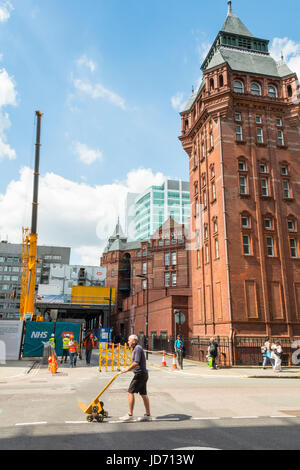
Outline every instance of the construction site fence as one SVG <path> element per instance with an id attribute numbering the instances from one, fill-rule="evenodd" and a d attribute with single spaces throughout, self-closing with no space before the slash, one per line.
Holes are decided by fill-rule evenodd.
<path id="1" fill-rule="evenodd" d="M 127 344 L 121 345 L 120 343 L 116 344 L 112 343 L 106 343 L 104 348 L 101 342 L 99 348 L 99 371 L 105 370 L 106 373 L 108 370 L 115 371 L 115 370 L 120 371 L 124 367 L 131 364 L 132 349 Z"/>

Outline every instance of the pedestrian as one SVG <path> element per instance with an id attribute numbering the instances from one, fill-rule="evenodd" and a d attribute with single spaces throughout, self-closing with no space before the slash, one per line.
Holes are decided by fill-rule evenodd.
<path id="1" fill-rule="evenodd" d="M 175 342 L 174 343 L 174 347 L 175 353 L 177 357 L 178 364 L 181 369 L 183 369 L 183 355 L 184 345 L 184 341 L 182 340 L 180 335 L 177 335 L 177 338 Z"/>
<path id="2" fill-rule="evenodd" d="M 271 344 L 269 340 L 269 337 L 266 337 L 265 340 L 264 347 L 263 345 L 261 349 L 263 360 L 263 369 L 267 368 L 266 367 L 267 361 L 271 361 L 270 362 L 273 368 L 275 362 L 272 357 Z"/>
<path id="3" fill-rule="evenodd" d="M 65 364 L 67 361 L 67 359 L 69 355 L 69 343 L 70 339 L 69 334 L 68 334 L 63 337 L 63 351 L 61 359 L 61 365 L 64 361 Z"/>
<path id="4" fill-rule="evenodd" d="M 133 348 L 131 360 L 131 365 L 121 370 L 121 375 L 133 370 L 134 376 L 128 389 L 128 401 L 129 407 L 128 414 L 121 418 L 120 419 L 124 422 L 128 422 L 133 421 L 133 414 L 135 402 L 135 394 L 140 394 L 143 401 L 146 413 L 139 421 L 151 421 L 152 419 L 150 411 L 150 406 L 149 399 L 147 392 L 148 371 L 146 367 L 146 360 L 143 348 L 138 343 L 138 338 L 135 334 L 128 337 L 128 346 Z"/>
<path id="5" fill-rule="evenodd" d="M 92 351 L 95 345 L 94 337 L 93 334 L 89 334 L 86 339 L 85 338 L 84 344 L 86 351 L 86 363 L 89 367 L 91 361 L 92 353 Z"/>
<path id="6" fill-rule="evenodd" d="M 281 345 L 279 341 L 276 341 L 273 349 L 274 353 L 275 361 L 273 370 L 279 372 L 281 372 L 282 368 L 281 368 L 283 352 Z"/>
<path id="7" fill-rule="evenodd" d="M 74 338 L 71 338 L 69 342 L 69 347 L 70 363 L 70 367 L 76 367 L 78 352 L 78 345 L 77 341 L 74 340 Z"/>
<path id="8" fill-rule="evenodd" d="M 55 336 L 54 334 L 51 334 L 51 336 L 49 340 L 50 345 L 51 349 L 51 354 L 55 354 L 56 356 L 55 347 L 56 347 Z"/>
<path id="9" fill-rule="evenodd" d="M 211 359 L 211 366 L 212 370 L 216 370 L 217 368 L 216 364 L 216 360 L 218 356 L 218 348 L 219 346 L 216 340 L 212 337 L 210 340 L 208 350 L 208 354 Z"/>

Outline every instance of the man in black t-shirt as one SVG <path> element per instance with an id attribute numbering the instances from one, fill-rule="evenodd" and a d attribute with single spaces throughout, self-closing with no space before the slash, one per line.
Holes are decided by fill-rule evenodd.
<path id="1" fill-rule="evenodd" d="M 121 371 L 121 375 L 132 370 L 134 373 L 134 377 L 129 387 L 128 391 L 128 395 L 129 409 L 128 414 L 121 418 L 120 419 L 125 422 L 133 421 L 133 413 L 135 402 L 135 394 L 139 393 L 142 397 L 145 408 L 146 413 L 143 418 L 140 418 L 139 421 L 151 421 L 150 407 L 149 400 L 147 393 L 147 389 L 148 373 L 146 366 L 146 360 L 144 352 L 142 347 L 138 343 L 138 337 L 135 335 L 131 335 L 128 339 L 128 344 L 130 348 L 132 347 L 133 349 L 131 361 L 131 365 Z"/>

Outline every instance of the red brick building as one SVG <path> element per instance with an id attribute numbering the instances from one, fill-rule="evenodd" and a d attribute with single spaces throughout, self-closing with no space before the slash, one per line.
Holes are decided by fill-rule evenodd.
<path id="1" fill-rule="evenodd" d="M 184 234 L 184 226 L 178 224 L 170 217 L 157 231 L 151 238 L 149 242 L 128 242 L 122 231 L 120 224 L 117 224 L 114 234 L 110 238 L 101 260 L 101 265 L 107 268 L 106 285 L 116 289 L 116 306 L 111 319 L 111 323 L 115 330 L 116 334 L 126 337 L 130 334 L 135 333 L 142 339 L 146 334 L 147 288 L 148 281 L 148 320 L 149 345 L 151 346 L 151 337 L 165 337 L 174 336 L 174 310 L 179 310 L 186 316 L 186 321 L 181 328 L 181 333 L 185 336 L 189 336 L 193 333 L 190 326 L 191 306 L 190 253 L 186 248 L 186 242 Z"/>
<path id="2" fill-rule="evenodd" d="M 193 336 L 248 337 L 270 336 L 291 338 L 300 336 L 300 250 L 299 241 L 300 219 L 300 145 L 299 90 L 297 77 L 284 62 L 277 63 L 269 54 L 268 41 L 254 37 L 232 10 L 231 2 L 228 2 L 228 16 L 202 66 L 203 81 L 181 113 L 182 127 L 181 142 L 188 155 L 192 212 L 192 225 L 197 245 L 192 252 Z"/>

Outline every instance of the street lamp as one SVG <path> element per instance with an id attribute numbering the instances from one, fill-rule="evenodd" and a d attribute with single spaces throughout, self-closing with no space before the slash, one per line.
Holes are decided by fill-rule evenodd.
<path id="1" fill-rule="evenodd" d="M 145 343 L 146 347 L 146 358 L 148 361 L 148 328 L 149 310 L 149 280 L 147 276 L 145 275 L 140 275 L 138 274 L 135 276 L 145 280 L 146 280 L 147 284 L 146 295 L 146 339 Z"/>

